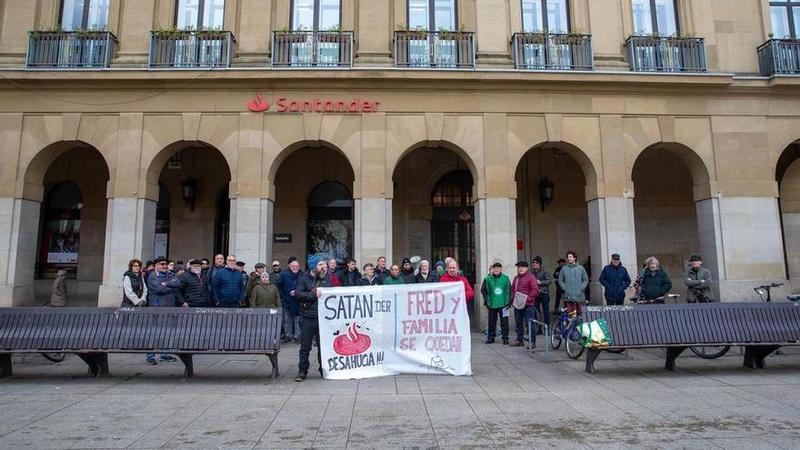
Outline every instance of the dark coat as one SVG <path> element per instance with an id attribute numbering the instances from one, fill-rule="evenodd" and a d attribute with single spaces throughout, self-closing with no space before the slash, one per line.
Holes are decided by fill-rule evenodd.
<path id="1" fill-rule="evenodd" d="M 154 271 L 147 276 L 148 298 L 148 305 L 154 307 L 174 307 L 179 306 L 178 301 L 180 297 L 179 292 L 182 283 L 170 272 L 159 273 L 158 271 Z"/>
<path id="2" fill-rule="evenodd" d="M 201 274 L 198 276 L 188 271 L 181 274 L 178 278 L 181 283 L 181 293 L 185 302 L 191 307 L 207 307 L 211 306 L 210 297 L 207 281 Z"/>
<path id="3" fill-rule="evenodd" d="M 404 284 L 412 284 L 416 282 L 416 278 L 413 269 L 409 271 L 405 271 L 401 269 L 400 276 L 404 280 Z"/>
<path id="4" fill-rule="evenodd" d="M 298 281 L 296 296 L 300 305 L 299 315 L 304 318 L 317 319 L 318 315 L 317 296 L 315 289 L 319 287 L 333 287 L 330 277 L 326 275 L 321 277 L 315 272 L 302 275 Z"/>
<path id="5" fill-rule="evenodd" d="M 144 281 L 141 273 L 135 273 L 131 271 L 128 271 L 123 275 L 129 279 L 133 291 L 140 299 L 144 291 Z M 135 305 L 126 297 L 124 291 L 123 293 L 121 307 L 134 307 Z"/>
<path id="6" fill-rule="evenodd" d="M 238 304 L 244 299 L 245 291 L 244 293 L 243 273 L 235 269 L 232 269 L 227 267 L 219 269 L 215 272 L 212 284 L 212 291 L 216 297 L 217 303 L 227 305 Z"/>
<path id="7" fill-rule="evenodd" d="M 362 277 L 361 273 L 357 269 L 354 271 L 350 271 L 346 268 L 337 272 L 337 277 L 340 282 L 340 286 L 355 286 L 359 285 L 359 282 Z"/>
<path id="8" fill-rule="evenodd" d="M 654 271 L 646 268 L 642 276 L 641 287 L 641 296 L 646 300 L 653 300 L 657 298 L 665 296 L 672 288 L 671 279 L 663 268 L 660 268 Z"/>
<path id="9" fill-rule="evenodd" d="M 298 316 L 300 307 L 296 294 L 293 298 L 290 294 L 290 292 L 297 289 L 298 281 L 306 275 L 301 271 L 295 273 L 290 270 L 285 270 L 272 283 L 277 287 L 281 297 L 283 308 L 287 309 L 292 316 Z"/>
<path id="10" fill-rule="evenodd" d="M 422 273 L 418 273 L 414 278 L 413 283 L 435 283 L 439 282 L 438 274 L 429 270 L 427 278 L 422 275 Z"/>
<path id="11" fill-rule="evenodd" d="M 361 286 L 369 286 L 382 285 L 383 281 L 379 276 L 375 275 L 372 280 L 370 280 L 365 277 L 363 277 L 359 280 L 358 285 Z"/>
<path id="12" fill-rule="evenodd" d="M 625 290 L 631 285 L 631 279 L 625 267 L 621 265 L 615 266 L 609 264 L 602 270 L 599 281 L 605 290 L 604 295 L 607 300 L 619 301 L 625 299 Z"/>

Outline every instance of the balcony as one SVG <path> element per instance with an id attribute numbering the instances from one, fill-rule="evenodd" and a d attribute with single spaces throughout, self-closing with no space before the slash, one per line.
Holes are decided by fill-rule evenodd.
<path id="1" fill-rule="evenodd" d="M 630 36 L 626 42 L 626 53 L 632 71 L 639 72 L 707 72 L 706 59 L 703 38 L 673 37 L 643 36 Z"/>
<path id="2" fill-rule="evenodd" d="M 771 39 L 766 42 L 757 48 L 761 76 L 800 74 L 800 40 L 794 39 Z"/>
<path id="3" fill-rule="evenodd" d="M 225 68 L 230 67 L 235 40 L 232 33 L 227 31 L 195 31 L 167 30 L 151 32 L 151 37 L 149 63 L 149 68 L 194 69 Z"/>
<path id="4" fill-rule="evenodd" d="M 526 70 L 593 70 L 593 61 L 591 35 L 567 34 L 523 33 L 515 33 L 512 37 L 512 46 L 515 68 Z"/>
<path id="5" fill-rule="evenodd" d="M 475 47 L 474 32 L 448 31 L 435 32 L 431 31 L 395 31 L 394 38 L 394 58 L 396 67 L 420 68 L 457 69 L 475 69 Z"/>
<path id="6" fill-rule="evenodd" d="M 110 62 L 114 55 L 116 38 L 110 31 L 90 31 L 86 32 L 70 31 L 30 31 L 29 36 L 29 42 L 26 60 L 26 67 L 38 69 L 99 69 L 109 67 Z"/>
<path id="7" fill-rule="evenodd" d="M 272 54 L 272 67 L 277 68 L 287 67 L 298 68 L 351 68 L 353 63 L 353 31 L 279 31 L 273 33 Z"/>

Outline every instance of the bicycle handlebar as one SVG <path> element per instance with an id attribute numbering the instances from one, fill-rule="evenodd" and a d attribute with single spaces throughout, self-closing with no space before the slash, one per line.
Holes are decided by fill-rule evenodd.
<path id="1" fill-rule="evenodd" d="M 757 291 L 761 289 L 768 289 L 780 287 L 784 285 L 783 283 L 772 283 L 768 285 L 763 285 L 755 287 L 754 290 Z"/>

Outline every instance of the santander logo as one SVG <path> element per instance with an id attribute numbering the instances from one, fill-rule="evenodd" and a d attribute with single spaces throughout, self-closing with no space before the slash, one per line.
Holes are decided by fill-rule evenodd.
<path id="1" fill-rule="evenodd" d="M 355 322 L 352 322 L 347 329 L 346 333 L 341 333 L 334 339 L 333 344 L 334 351 L 338 354 L 344 356 L 350 356 L 359 354 L 365 352 L 371 346 L 371 339 L 368 335 L 360 333 Z"/>
<path id="2" fill-rule="evenodd" d="M 255 98 L 248 103 L 248 110 L 255 113 L 265 112 L 270 108 L 270 104 L 266 101 L 264 99 L 259 93 Z"/>

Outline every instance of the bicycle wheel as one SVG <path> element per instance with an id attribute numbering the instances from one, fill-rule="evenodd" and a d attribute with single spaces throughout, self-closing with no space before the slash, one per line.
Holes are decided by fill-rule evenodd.
<path id="1" fill-rule="evenodd" d="M 55 363 L 62 362 L 65 358 L 65 353 L 41 353 L 42 356 L 48 360 Z"/>
<path id="2" fill-rule="evenodd" d="M 573 359 L 577 359 L 581 356 L 585 349 L 585 347 L 580 344 L 581 337 L 577 330 L 574 328 L 574 324 L 568 325 L 569 329 L 567 333 L 566 343 L 566 352 L 569 358 Z"/>
<path id="3" fill-rule="evenodd" d="M 559 319 L 558 321 L 554 321 L 551 330 L 550 344 L 552 349 L 556 350 L 560 347 L 563 340 L 562 337 L 562 325 Z"/>
<path id="4" fill-rule="evenodd" d="M 715 359 L 720 357 L 726 354 L 730 350 L 731 346 L 699 346 L 697 347 L 690 347 L 690 349 L 693 353 L 699 357 L 706 359 Z"/>

